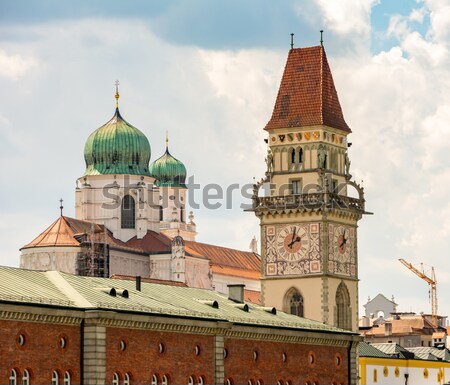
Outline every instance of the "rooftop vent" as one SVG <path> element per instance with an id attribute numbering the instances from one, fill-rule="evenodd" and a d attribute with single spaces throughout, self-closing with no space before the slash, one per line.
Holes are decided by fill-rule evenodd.
<path id="1" fill-rule="evenodd" d="M 198 300 L 198 302 L 208 305 L 216 309 L 220 308 L 219 307 L 219 303 L 215 300 Z"/>
<path id="2" fill-rule="evenodd" d="M 114 296 L 114 298 L 117 294 L 116 289 L 114 288 L 100 288 L 101 291 L 110 295 L 110 296 Z"/>
<path id="3" fill-rule="evenodd" d="M 229 292 L 228 299 L 235 302 L 240 303 L 244 303 L 244 291 L 245 285 L 243 284 L 231 284 L 227 285 Z"/>
<path id="4" fill-rule="evenodd" d="M 277 313 L 277 309 L 274 307 L 263 307 L 263 310 L 274 315 L 278 314 Z"/>
<path id="5" fill-rule="evenodd" d="M 238 303 L 231 305 L 246 312 L 250 311 L 249 310 L 249 306 L 247 304 L 243 303 Z"/>
<path id="6" fill-rule="evenodd" d="M 127 289 L 117 289 L 116 291 L 118 295 L 120 295 L 124 298 L 129 298 L 129 293 Z"/>

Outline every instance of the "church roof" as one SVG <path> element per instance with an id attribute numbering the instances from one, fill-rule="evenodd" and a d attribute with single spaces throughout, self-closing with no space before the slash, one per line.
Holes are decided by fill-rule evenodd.
<path id="1" fill-rule="evenodd" d="M 267 130 L 294 127 L 304 127 L 316 125 L 326 125 L 350 133 L 351 131 L 344 118 L 331 72 L 323 45 L 313 47 L 290 49 L 279 89 L 272 116 L 265 128 Z"/>
<path id="2" fill-rule="evenodd" d="M 179 160 L 172 156 L 169 151 L 167 146 L 164 154 L 150 165 L 149 170 L 150 175 L 157 180 L 157 186 L 162 187 L 179 187 L 186 188 L 185 182 L 187 173 L 186 169 L 183 163 Z"/>
<path id="3" fill-rule="evenodd" d="M 21 248 L 23 249 L 35 247 L 72 246 L 79 246 L 80 242 L 75 237 L 76 234 L 87 233 L 94 231 L 94 233 L 98 233 L 103 232 L 103 226 L 90 222 L 76 219 L 64 216 L 61 216 L 56 220 L 36 238 Z"/>

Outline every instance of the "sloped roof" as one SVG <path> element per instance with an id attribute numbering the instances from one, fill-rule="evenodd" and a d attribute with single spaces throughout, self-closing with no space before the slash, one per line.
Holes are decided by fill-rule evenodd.
<path id="1" fill-rule="evenodd" d="M 193 318 L 232 322 L 255 326 L 267 326 L 280 328 L 337 333 L 343 335 L 352 336 L 357 334 L 346 330 L 343 330 L 312 320 L 281 312 L 273 314 L 265 308 L 254 304 L 249 304 L 249 312 L 237 308 L 234 301 L 229 300 L 226 295 L 210 290 L 157 284 L 153 283 L 142 282 L 141 291 L 135 290 L 135 281 L 78 276 L 57 272 L 48 272 L 36 271 L 7 267 L 0 267 L 0 302 L 62 306 L 77 309 L 107 309 L 111 311 L 117 311 L 147 314 L 153 314 L 183 318 Z M 119 295 L 113 296 L 102 290 L 105 288 L 126 289 L 129 293 L 128 299 Z M 208 305 L 212 301 L 218 301 L 218 308 Z"/>
<path id="2" fill-rule="evenodd" d="M 391 357 L 387 354 L 376 348 L 370 344 L 369 344 L 365 342 L 360 342 L 358 346 L 359 350 L 359 356 L 366 357 L 386 358 L 390 358 Z"/>
<path id="3" fill-rule="evenodd" d="M 103 226 L 91 222 L 83 221 L 65 216 L 61 216 L 51 224 L 51 225 L 32 241 L 21 248 L 24 249 L 34 247 L 70 246 L 79 246 L 80 242 L 73 236 L 82 233 L 88 233 L 94 231 L 94 233 L 99 233 L 103 232 Z"/>
<path id="4" fill-rule="evenodd" d="M 290 49 L 272 115 L 265 128 L 265 130 L 294 127 L 303 127 L 315 125 L 326 125 L 350 133 L 351 131 L 344 119 L 342 111 L 331 72 L 323 46 L 317 46 L 304 48 Z"/>
<path id="5" fill-rule="evenodd" d="M 182 282 L 175 281 L 169 280 L 154 279 L 154 278 L 141 277 L 141 282 L 153 283 L 167 285 L 175 286 L 188 287 L 186 283 Z M 115 274 L 110 277 L 112 279 L 118 279 L 125 280 L 136 281 L 136 277 L 134 276 L 123 275 L 117 274 Z"/>
<path id="6" fill-rule="evenodd" d="M 256 291 L 244 289 L 244 300 L 247 302 L 251 302 L 260 305 L 261 303 L 261 293 L 260 291 Z"/>
<path id="7" fill-rule="evenodd" d="M 446 361 L 450 361 L 450 352 L 447 348 L 441 349 L 440 349 L 433 347 L 413 347 L 409 348 L 408 346 L 407 350 L 417 355 L 422 354 L 431 354 L 436 357 L 442 360 Z"/>
<path id="8" fill-rule="evenodd" d="M 373 343 L 372 346 L 386 354 L 390 355 L 391 357 L 402 358 L 413 358 L 414 354 L 401 346 L 395 343 Z"/>

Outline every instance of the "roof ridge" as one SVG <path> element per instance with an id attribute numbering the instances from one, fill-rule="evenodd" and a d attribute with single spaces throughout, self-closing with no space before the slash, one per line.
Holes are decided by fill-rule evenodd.
<path id="1" fill-rule="evenodd" d="M 51 283 L 63 294 L 71 301 L 75 303 L 78 306 L 86 308 L 87 307 L 95 307 L 84 297 L 64 278 L 59 271 L 47 271 L 43 273 Z"/>

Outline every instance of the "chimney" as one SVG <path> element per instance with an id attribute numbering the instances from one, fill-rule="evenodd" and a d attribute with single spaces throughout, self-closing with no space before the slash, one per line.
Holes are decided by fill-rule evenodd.
<path id="1" fill-rule="evenodd" d="M 136 276 L 136 289 L 137 291 L 141 291 L 141 276 Z"/>
<path id="2" fill-rule="evenodd" d="M 228 284 L 227 286 L 229 291 L 228 298 L 228 299 L 238 303 L 244 303 L 244 291 L 245 285 L 243 284 Z"/>
<path id="3" fill-rule="evenodd" d="M 390 322 L 386 322 L 385 325 L 385 336 L 391 336 L 392 334 L 392 323 Z"/>

